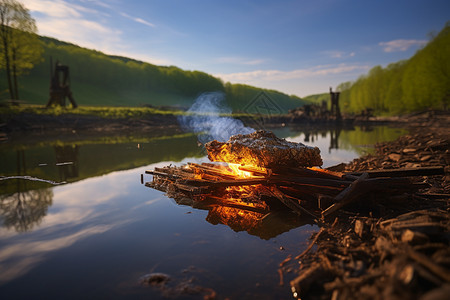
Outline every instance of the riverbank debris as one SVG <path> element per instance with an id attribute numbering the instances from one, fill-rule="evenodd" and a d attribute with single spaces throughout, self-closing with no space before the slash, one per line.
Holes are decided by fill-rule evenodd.
<path id="1" fill-rule="evenodd" d="M 322 158 L 317 159 L 317 148 L 299 146 L 294 143 L 285 144 L 274 139 L 274 135 L 259 131 L 252 134 L 234 136 L 226 143 L 208 143 L 207 148 L 209 159 L 222 161 L 222 163 L 204 163 L 200 164 L 190 163 L 179 167 L 169 166 L 146 171 L 154 177 L 146 186 L 163 191 L 170 197 L 192 205 L 199 202 L 214 202 L 255 212 L 268 212 L 275 207 L 284 207 L 300 215 L 313 219 L 318 224 L 331 217 L 340 209 L 355 204 L 372 208 L 377 200 L 370 196 L 375 194 L 386 202 L 395 202 L 397 206 L 401 200 L 406 204 L 413 192 L 417 192 L 424 184 L 414 183 L 407 177 L 414 176 L 443 175 L 445 170 L 441 167 L 426 167 L 389 170 L 369 170 L 361 172 L 339 172 L 313 167 L 301 166 L 290 167 L 282 153 L 289 151 L 289 147 L 294 150 L 294 156 L 306 161 L 312 156 L 317 163 Z M 256 149 L 265 149 L 257 153 Z"/>
<path id="2" fill-rule="evenodd" d="M 445 124 L 440 123 L 435 126 L 425 123 L 426 127 L 420 126 L 411 129 L 411 133 L 394 141 L 378 144 L 375 153 L 356 159 L 352 163 L 342 166 L 338 170 L 355 175 L 369 174 L 380 176 L 388 174 L 415 175 L 414 168 L 428 168 L 432 173 L 411 177 L 413 184 L 420 184 L 422 188 L 412 194 L 406 203 L 403 196 L 386 199 L 377 193 L 371 196 L 377 199 L 376 204 L 382 212 L 379 216 L 363 210 L 338 210 L 333 224 L 326 223 L 322 225 L 320 231 L 312 236 L 309 247 L 287 264 L 280 265 L 281 272 L 295 275 L 290 285 L 294 297 L 300 299 L 418 299 L 423 300 L 446 299 L 450 290 L 450 204 L 449 147 L 450 135 Z M 437 177 L 433 170 L 444 170 Z"/>

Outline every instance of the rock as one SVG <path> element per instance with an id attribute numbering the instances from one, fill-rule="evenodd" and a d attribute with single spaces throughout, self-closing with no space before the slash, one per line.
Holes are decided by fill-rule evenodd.
<path id="1" fill-rule="evenodd" d="M 141 285 L 148 286 L 164 286 L 169 280 L 170 282 L 170 276 L 166 274 L 162 273 L 149 273 L 151 274 L 146 274 L 142 276 L 139 278 L 139 282 Z"/>

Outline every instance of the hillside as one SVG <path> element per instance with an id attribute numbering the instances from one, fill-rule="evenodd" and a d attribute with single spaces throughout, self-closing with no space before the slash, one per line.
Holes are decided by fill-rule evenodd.
<path id="1" fill-rule="evenodd" d="M 174 66 L 159 66 L 124 57 L 112 56 L 47 37 L 40 37 L 44 50 L 43 61 L 32 69 L 29 74 L 22 76 L 19 81 L 20 87 L 20 98 L 28 103 L 45 105 L 48 99 L 50 76 L 50 58 L 54 62 L 58 61 L 70 67 L 71 88 L 75 99 L 79 105 L 100 106 L 139 106 L 144 105 L 189 107 L 195 98 L 202 92 L 221 91 L 226 93 L 227 100 L 234 111 L 244 111 L 254 98 L 263 91 L 273 100 L 280 112 L 286 112 L 291 108 L 300 106 L 304 103 L 302 99 L 271 90 L 265 90 L 247 85 L 224 83 L 219 79 L 201 71 L 186 71 Z M 8 99 L 7 89 L 4 74 L 0 72 L 0 99 Z"/>
<path id="2" fill-rule="evenodd" d="M 304 97 L 303 100 L 307 101 L 307 102 L 316 104 L 320 104 L 323 102 L 321 101 L 326 101 L 328 103 L 330 100 L 330 94 L 328 93 L 322 93 L 320 94 L 315 94 Z"/>
<path id="3" fill-rule="evenodd" d="M 447 23 L 443 30 L 430 41 L 424 48 L 419 50 L 414 56 L 407 60 L 393 63 L 384 68 L 380 66 L 376 66 L 370 70 L 368 74 L 362 76 L 354 82 L 345 82 L 337 87 L 341 92 L 341 108 L 344 112 L 357 113 L 367 108 L 373 109 L 377 115 L 386 114 L 390 115 L 418 111 L 426 109 L 448 109 L 450 102 L 450 23 Z"/>

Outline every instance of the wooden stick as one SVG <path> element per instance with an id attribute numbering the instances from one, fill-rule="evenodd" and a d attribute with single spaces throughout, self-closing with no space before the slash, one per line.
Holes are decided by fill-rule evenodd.
<path id="1" fill-rule="evenodd" d="M 315 236 L 313 240 L 305 250 L 297 256 L 294 258 L 297 260 L 301 258 L 309 252 L 317 241 L 319 237 L 325 230 L 325 229 L 323 226 L 318 233 Z"/>
<path id="2" fill-rule="evenodd" d="M 275 183 L 279 182 L 300 183 L 298 184 L 312 185 L 324 187 L 331 187 L 344 188 L 351 184 L 351 181 L 339 180 L 333 179 L 317 178 L 305 177 L 291 176 L 277 175 L 273 175 L 268 181 Z"/>
<path id="3" fill-rule="evenodd" d="M 325 217 L 333 213 L 352 201 L 361 193 L 359 188 L 360 184 L 366 180 L 369 176 L 369 174 L 367 173 L 363 173 L 360 177 L 351 184 L 339 194 L 335 197 L 334 201 L 335 203 L 322 212 L 322 217 Z"/>
<path id="4" fill-rule="evenodd" d="M 200 179 L 188 179 L 183 181 L 184 184 L 198 186 L 205 186 L 207 185 L 213 187 L 218 187 L 239 186 L 251 185 L 262 184 L 267 184 L 267 179 L 263 178 L 244 178 L 242 179 L 226 180 L 216 181 L 212 181 Z"/>
<path id="5" fill-rule="evenodd" d="M 345 175 L 353 175 L 360 176 L 364 173 L 369 173 L 369 178 L 382 177 L 396 177 L 419 176 L 443 175 L 445 175 L 445 171 L 443 166 L 433 166 L 429 167 L 408 168 L 398 169 L 390 169 L 372 170 L 368 170 L 359 172 L 355 172 L 345 173 Z"/>
<path id="6" fill-rule="evenodd" d="M 341 174 L 336 172 L 328 171 L 317 171 L 312 169 L 306 168 L 297 168 L 281 166 L 278 166 L 272 169 L 273 173 L 278 174 L 295 174 L 310 177 L 320 178 L 335 179 L 341 179 Z"/>
<path id="7" fill-rule="evenodd" d="M 273 193 L 272 194 L 284 204 L 295 212 L 301 216 L 302 212 L 306 213 L 316 219 L 318 219 L 318 216 L 301 206 L 297 201 L 297 199 L 292 199 L 279 190 L 276 186 L 272 186 L 269 190 Z"/>
<path id="8" fill-rule="evenodd" d="M 407 252 L 408 256 L 424 266 L 442 279 L 448 283 L 450 282 L 450 274 L 447 269 L 446 269 L 432 261 L 432 260 L 425 255 L 414 250 L 408 247 Z"/>
<path id="9" fill-rule="evenodd" d="M 180 175 L 176 175 L 159 171 L 154 171 L 148 170 L 144 172 L 147 174 L 155 175 L 157 176 L 168 177 L 174 179 L 181 178 L 181 176 Z"/>

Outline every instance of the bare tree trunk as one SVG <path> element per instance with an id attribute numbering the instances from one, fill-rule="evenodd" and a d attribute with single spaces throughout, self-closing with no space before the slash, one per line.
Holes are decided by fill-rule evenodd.
<path id="1" fill-rule="evenodd" d="M 12 70 L 13 76 L 14 92 L 14 96 L 15 96 L 14 100 L 19 100 L 18 85 L 17 75 L 16 60 L 16 50 L 14 47 L 12 50 Z M 15 105 L 19 105 L 19 103 L 18 101 L 14 101 L 13 104 Z"/>
<path id="2" fill-rule="evenodd" d="M 10 95 L 11 99 L 15 99 L 14 91 L 12 82 L 11 77 L 11 71 L 10 56 L 9 52 L 10 48 L 9 41 L 9 35 L 11 34 L 10 30 L 12 30 L 7 26 L 3 25 L 1 29 L 1 38 L 3 43 L 4 51 L 5 65 L 6 69 L 6 73 Z"/>

